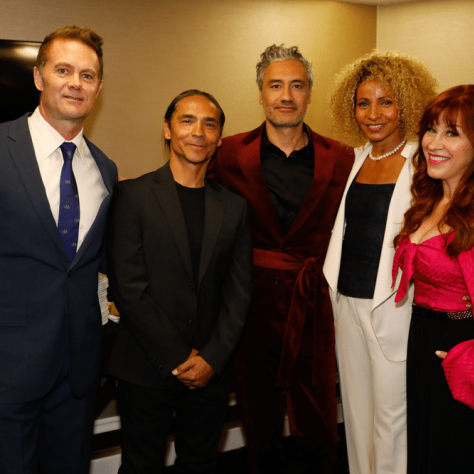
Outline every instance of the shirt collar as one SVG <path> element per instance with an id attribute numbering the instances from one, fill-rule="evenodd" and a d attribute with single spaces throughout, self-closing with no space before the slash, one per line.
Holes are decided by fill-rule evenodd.
<path id="1" fill-rule="evenodd" d="M 266 149 L 270 147 L 270 146 L 274 146 L 277 148 L 268 138 L 266 130 L 266 125 L 265 123 L 262 130 L 261 143 L 261 147 L 262 149 Z M 308 141 L 307 145 L 303 149 L 307 148 L 312 142 L 312 137 L 310 132 L 307 126 L 303 122 L 303 130 L 306 134 Z"/>
<path id="2" fill-rule="evenodd" d="M 44 158 L 48 157 L 58 149 L 62 143 L 66 141 L 62 135 L 44 119 L 39 110 L 38 106 L 29 118 L 29 124 L 32 130 L 35 135 L 35 139 L 40 149 L 41 156 Z M 87 146 L 83 136 L 83 128 L 70 142 L 75 144 L 80 157 L 83 162 L 85 158 Z"/>
<path id="3" fill-rule="evenodd" d="M 418 146 L 418 143 L 414 142 L 407 142 L 404 147 L 401 153 L 402 156 L 407 159 L 412 155 Z"/>

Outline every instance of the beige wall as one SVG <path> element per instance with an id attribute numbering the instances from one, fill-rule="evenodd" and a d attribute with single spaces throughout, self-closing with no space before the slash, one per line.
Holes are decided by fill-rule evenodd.
<path id="1" fill-rule="evenodd" d="M 162 117 L 171 99 L 179 93 L 190 88 L 202 89 L 214 94 L 227 114 L 226 135 L 249 130 L 263 121 L 255 78 L 255 65 L 265 47 L 274 43 L 298 44 L 305 55 L 313 61 L 316 78 L 312 102 L 307 117 L 307 123 L 321 133 L 333 136 L 326 113 L 327 89 L 334 75 L 344 64 L 373 49 L 376 42 L 376 7 L 315 0 L 12 0 L 2 0 L 2 13 L 0 17 L 0 38 L 41 41 L 45 35 L 56 28 L 70 24 L 89 25 L 105 38 L 105 84 L 96 110 L 86 125 L 86 134 L 118 164 L 120 173 L 128 177 L 134 177 L 157 168 L 165 159 L 162 146 L 161 131 Z"/>
<path id="2" fill-rule="evenodd" d="M 378 8 L 377 47 L 383 49 L 398 50 L 418 57 L 428 65 L 439 82 L 441 90 L 460 84 L 474 83 L 474 0 L 430 0 L 397 5 L 382 6 Z"/>

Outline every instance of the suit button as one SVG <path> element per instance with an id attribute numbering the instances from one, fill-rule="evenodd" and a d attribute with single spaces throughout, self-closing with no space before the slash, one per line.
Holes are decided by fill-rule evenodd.
<path id="1" fill-rule="evenodd" d="M 284 251 L 288 248 L 287 247 L 284 243 L 281 247 L 281 250 Z"/>
<path id="2" fill-rule="evenodd" d="M 68 271 L 67 276 L 71 276 L 72 275 L 72 271 Z"/>
<path id="3" fill-rule="evenodd" d="M 280 282 L 280 279 L 278 278 L 276 278 L 274 282 L 277 286 Z"/>
<path id="4" fill-rule="evenodd" d="M 194 286 L 190 286 L 190 290 L 193 291 L 195 291 L 195 287 Z"/>
<path id="5" fill-rule="evenodd" d="M 188 319 L 188 323 L 190 324 L 194 322 L 193 319 L 189 318 L 191 319 Z"/>

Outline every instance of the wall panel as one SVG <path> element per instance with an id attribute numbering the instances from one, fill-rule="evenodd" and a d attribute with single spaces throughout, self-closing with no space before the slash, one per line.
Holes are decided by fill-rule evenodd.
<path id="1" fill-rule="evenodd" d="M 316 79 L 312 103 L 306 121 L 321 133 L 337 137 L 337 131 L 331 130 L 326 113 L 327 90 L 334 74 L 347 62 L 374 48 L 376 39 L 376 7 L 315 0 L 130 0 L 3 0 L 0 21 L 0 37 L 7 39 L 24 39 L 40 41 L 52 30 L 69 24 L 88 25 L 104 37 L 105 67 L 105 82 L 98 106 L 86 126 L 86 134 L 117 162 L 121 174 L 131 178 L 154 169 L 165 161 L 161 136 L 162 117 L 168 104 L 175 95 L 189 88 L 203 89 L 213 94 L 221 102 L 228 119 L 225 130 L 227 135 L 252 129 L 265 118 L 258 103 L 258 91 L 255 82 L 255 66 L 263 49 L 273 43 L 297 44 L 305 55 L 313 61 Z"/>

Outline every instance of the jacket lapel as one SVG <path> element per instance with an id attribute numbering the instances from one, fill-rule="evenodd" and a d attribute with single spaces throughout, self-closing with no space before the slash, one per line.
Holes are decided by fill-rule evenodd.
<path id="1" fill-rule="evenodd" d="M 345 225 L 345 205 L 347 192 L 358 173 L 368 154 L 368 150 L 364 149 L 361 153 L 357 155 L 353 166 L 349 175 L 348 179 L 341 201 L 336 218 L 323 269 L 323 271 L 329 286 L 333 292 L 337 292 L 337 286 L 339 274 L 342 250 L 342 242 L 344 237 Z"/>
<path id="2" fill-rule="evenodd" d="M 392 289 L 392 268 L 395 251 L 393 247 L 393 240 L 400 230 L 403 222 L 406 210 L 410 207 L 411 195 L 410 189 L 411 185 L 413 172 L 412 159 L 417 149 L 417 144 L 413 143 L 408 143 L 402 152 L 406 159 L 406 162 L 402 168 L 394 189 L 387 216 L 387 220 L 382 249 L 377 276 L 373 300 L 373 309 L 382 303 L 392 295 L 398 289 L 396 284 Z"/>
<path id="3" fill-rule="evenodd" d="M 74 259 L 71 263 L 71 267 L 76 265 L 80 260 L 90 245 L 94 240 L 99 229 L 103 228 L 102 224 L 106 217 L 110 202 L 112 198 L 112 194 L 110 192 L 104 199 L 101 204 L 99 208 L 98 212 L 94 221 L 83 241 Z"/>
<path id="4" fill-rule="evenodd" d="M 247 189 L 251 190 L 252 195 L 257 196 L 259 202 L 258 207 L 266 210 L 262 215 L 262 226 L 276 230 L 281 234 L 281 229 L 273 202 L 271 196 L 270 192 L 266 183 L 261 164 L 261 138 L 262 130 L 265 125 L 265 123 L 246 136 L 243 142 L 245 146 L 239 154 L 238 158 L 240 167 L 248 183 Z"/>
<path id="5" fill-rule="evenodd" d="M 68 258 L 60 237 L 49 203 L 43 183 L 36 158 L 33 145 L 28 126 L 27 119 L 30 114 L 28 114 L 16 121 L 12 122 L 9 136 L 12 141 L 9 146 L 10 153 L 33 207 L 43 223 L 46 230 L 65 257 Z"/>
<path id="6" fill-rule="evenodd" d="M 116 181 L 112 173 L 109 172 L 105 163 L 103 155 L 97 151 L 96 147 L 85 137 L 84 138 L 91 153 L 96 162 L 103 181 L 109 194 L 105 197 L 100 206 L 96 216 L 79 249 L 74 259 L 71 263 L 71 267 L 77 264 L 95 238 L 98 230 L 102 228 L 103 220 L 107 218 L 107 213 L 112 197 L 113 188 Z"/>
<path id="7" fill-rule="evenodd" d="M 100 172 L 105 186 L 110 195 L 112 194 L 113 188 L 117 181 L 117 176 L 115 176 L 109 172 L 108 167 L 105 162 L 106 157 L 103 153 L 99 152 L 96 146 L 92 143 L 84 136 L 84 140 L 85 140 L 90 151 L 92 155 L 95 160 Z"/>
<path id="8" fill-rule="evenodd" d="M 225 209 L 225 204 L 222 198 L 222 191 L 213 183 L 210 180 L 206 179 L 205 198 L 205 221 L 199 269 L 198 285 L 200 284 L 209 264 L 213 252 L 219 236 Z"/>
<path id="9" fill-rule="evenodd" d="M 330 181 L 336 159 L 334 153 L 329 144 L 325 139 L 308 128 L 312 136 L 314 151 L 314 171 L 313 180 L 307 195 L 286 237 L 289 237 L 297 231 L 306 221 L 311 213 L 317 206 L 321 198 L 324 194 Z"/>
<path id="10" fill-rule="evenodd" d="M 191 256 L 187 231 L 183 214 L 181 210 L 181 206 L 172 173 L 168 163 L 156 171 L 154 178 L 155 183 L 154 190 L 155 195 L 166 218 L 174 240 L 182 259 L 184 265 L 192 281 L 193 273 Z"/>

